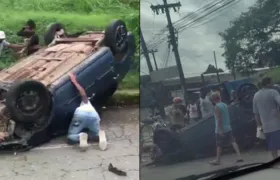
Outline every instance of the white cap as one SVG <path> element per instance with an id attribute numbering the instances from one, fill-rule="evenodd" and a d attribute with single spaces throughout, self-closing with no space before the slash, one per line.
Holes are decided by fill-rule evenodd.
<path id="1" fill-rule="evenodd" d="M 5 39 L 6 37 L 5 32 L 4 31 L 0 31 L 0 39 Z"/>

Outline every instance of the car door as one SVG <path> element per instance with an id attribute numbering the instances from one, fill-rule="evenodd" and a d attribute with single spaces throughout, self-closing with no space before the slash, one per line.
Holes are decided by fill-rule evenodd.
<path id="1" fill-rule="evenodd" d="M 85 73 L 84 78 L 88 79 L 88 83 L 86 83 L 85 87 L 88 96 L 92 96 L 96 93 L 105 91 L 105 90 L 111 86 L 116 79 L 117 78 L 117 74 L 115 70 L 114 63 L 115 65 L 115 60 L 111 52 L 111 51 L 108 50 L 104 55 L 95 60 L 95 62 L 89 65 L 88 69 Z"/>
<path id="2" fill-rule="evenodd" d="M 110 50 L 105 48 L 96 53 L 91 56 L 78 66 L 72 70 L 76 76 L 79 83 L 85 90 L 89 97 L 96 93 L 96 92 L 103 91 L 114 81 L 115 73 L 113 66 L 114 60 Z M 77 90 L 70 81 L 69 77 L 65 77 L 65 83 L 60 83 L 63 85 L 57 85 L 60 86 L 56 88 L 54 96 L 55 96 L 56 108 L 56 117 L 60 120 L 56 120 L 56 127 L 61 127 L 59 128 L 65 129 L 65 124 L 69 124 L 69 120 L 72 116 L 75 109 L 79 106 L 81 102 L 81 98 Z"/>

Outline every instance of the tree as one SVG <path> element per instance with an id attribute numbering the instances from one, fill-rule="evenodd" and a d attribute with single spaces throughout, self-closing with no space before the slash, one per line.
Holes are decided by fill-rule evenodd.
<path id="1" fill-rule="evenodd" d="M 224 50 L 223 56 L 225 57 L 226 61 L 225 60 L 226 66 L 233 73 L 240 72 L 244 75 L 249 75 L 254 73 L 254 68 L 269 66 L 280 65 L 280 59 L 278 58 L 280 55 L 280 38 L 276 36 L 280 34 L 280 0 L 258 0 L 255 5 L 250 8 L 247 12 L 243 13 L 236 19 L 230 23 L 230 27 L 223 32 L 219 33 L 222 38 L 223 42 L 221 46 Z"/>
<path id="2" fill-rule="evenodd" d="M 217 71 L 216 67 L 213 65 L 209 64 L 206 70 L 203 74 L 207 74 L 216 73 Z M 225 72 L 220 68 L 219 67 L 218 72 Z"/>

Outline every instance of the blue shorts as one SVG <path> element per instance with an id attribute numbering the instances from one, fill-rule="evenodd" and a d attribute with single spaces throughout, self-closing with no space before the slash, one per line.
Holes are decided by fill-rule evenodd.
<path id="1" fill-rule="evenodd" d="M 280 130 L 277 130 L 277 131 L 266 133 L 265 134 L 266 139 L 267 147 L 269 151 L 273 151 L 280 150 Z"/>

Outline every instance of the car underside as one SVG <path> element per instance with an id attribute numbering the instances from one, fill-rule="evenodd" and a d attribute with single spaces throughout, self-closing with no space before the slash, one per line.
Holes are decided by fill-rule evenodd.
<path id="1" fill-rule="evenodd" d="M 89 88 L 88 95 L 92 96 L 90 100 L 100 114 L 103 105 L 114 93 L 117 89 L 118 83 L 126 74 L 130 67 L 129 65 L 121 72 L 110 66 L 106 66 L 106 62 L 114 61 L 119 62 L 126 61 L 134 54 L 126 55 L 130 52 L 127 47 L 130 42 L 126 39 L 128 32 L 119 28 L 126 25 L 120 20 L 116 20 L 108 26 L 104 32 L 87 32 L 76 38 L 62 38 L 57 41 L 57 45 L 41 49 L 32 55 L 20 60 L 10 67 L 0 71 L 0 132 L 9 134 L 4 141 L 0 143 L 0 150 L 27 150 L 48 141 L 52 138 L 66 133 L 71 120 L 70 116 L 57 116 L 57 114 L 64 114 L 60 112 L 66 109 L 57 109 L 57 105 L 63 101 L 67 103 L 71 103 L 71 113 L 77 106 L 77 98 L 76 91 L 71 90 L 71 85 L 67 75 L 70 71 L 82 74 L 86 72 L 99 72 L 99 74 L 90 74 L 84 75 L 80 79 L 87 76 L 88 80 L 84 81 L 85 89 Z M 113 78 L 107 85 L 97 84 L 94 79 L 101 77 L 100 82 L 107 79 L 102 79 L 105 73 L 107 78 Z M 58 88 L 64 88 L 64 90 L 60 94 Z M 88 70 L 83 70 L 88 67 L 95 68 Z M 59 98 L 62 94 L 63 98 Z M 97 65 L 90 65 L 95 63 Z"/>

